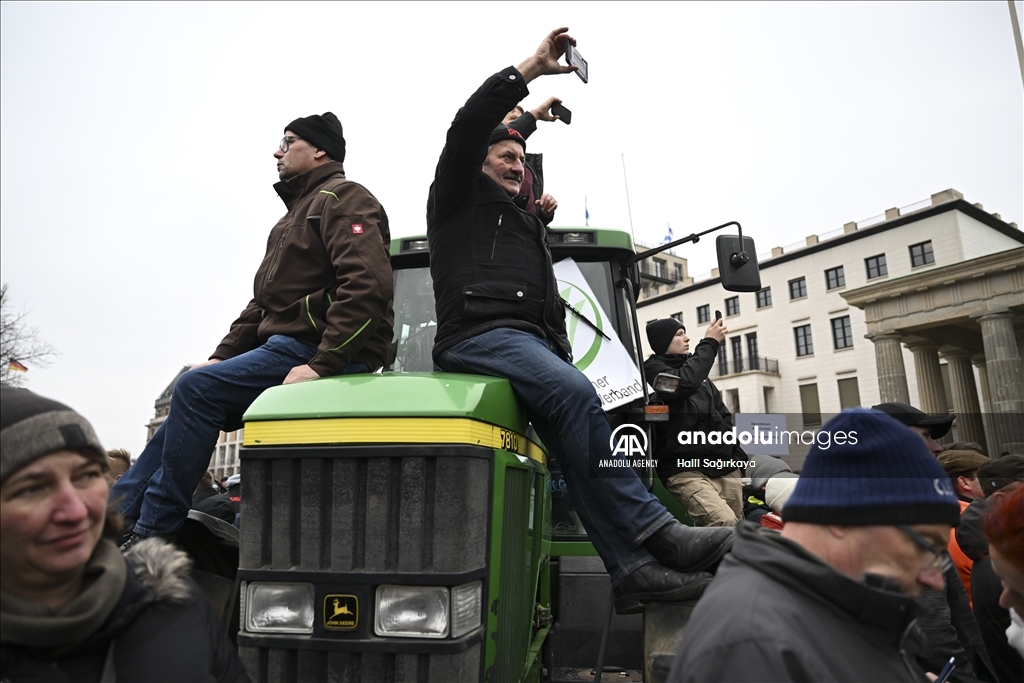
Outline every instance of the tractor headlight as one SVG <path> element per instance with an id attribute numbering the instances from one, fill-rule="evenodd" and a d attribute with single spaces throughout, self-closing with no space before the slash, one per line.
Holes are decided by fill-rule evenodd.
<path id="1" fill-rule="evenodd" d="M 314 590 L 312 584 L 288 583 L 257 583 L 248 583 L 246 587 L 244 621 L 246 631 L 269 633 L 312 633 L 314 621 Z"/>
<path id="2" fill-rule="evenodd" d="M 379 636 L 419 637 L 426 638 L 445 638 L 449 631 L 449 590 L 443 587 L 382 585 L 377 588 L 374 632 Z"/>
<path id="3" fill-rule="evenodd" d="M 452 638 L 458 638 L 481 626 L 482 612 L 482 581 L 476 581 L 452 588 Z"/>

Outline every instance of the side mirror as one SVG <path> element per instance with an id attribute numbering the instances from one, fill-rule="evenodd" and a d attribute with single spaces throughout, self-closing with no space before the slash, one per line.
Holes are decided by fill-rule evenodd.
<path id="1" fill-rule="evenodd" d="M 723 287 L 728 291 L 745 292 L 755 292 L 762 289 L 756 255 L 754 240 L 748 236 L 734 235 L 721 235 L 716 238 L 716 244 L 719 269 Z"/>
<path id="2" fill-rule="evenodd" d="M 656 378 L 654 384 L 654 389 L 659 392 L 668 393 L 674 393 L 677 391 L 681 381 L 680 377 L 669 373 L 659 373 Z"/>

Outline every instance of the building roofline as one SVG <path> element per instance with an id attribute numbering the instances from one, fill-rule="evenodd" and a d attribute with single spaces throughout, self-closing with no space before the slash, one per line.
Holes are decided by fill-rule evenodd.
<path id="1" fill-rule="evenodd" d="M 955 199 L 888 220 L 881 223 L 846 234 L 769 259 L 759 265 L 759 271 L 828 249 L 875 235 L 898 227 L 953 210 L 958 210 L 1024 245 L 1024 232 L 1014 227 L 963 199 Z M 721 283 L 721 277 L 717 276 L 638 302 L 637 308 L 668 300 L 674 297 Z"/>

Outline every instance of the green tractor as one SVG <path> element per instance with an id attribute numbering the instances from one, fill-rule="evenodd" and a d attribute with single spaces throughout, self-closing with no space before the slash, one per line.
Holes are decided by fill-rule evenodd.
<path id="1" fill-rule="evenodd" d="M 609 578 L 570 503 L 557 463 L 549 459 L 506 379 L 434 372 L 431 353 L 436 323 L 426 238 L 404 238 L 391 243 L 395 282 L 395 357 L 391 369 L 379 374 L 336 377 L 269 389 L 247 410 L 242 457 L 243 500 L 238 590 L 240 620 L 237 643 L 248 673 L 258 683 L 285 681 L 545 681 L 592 680 L 600 660 L 614 668 L 616 681 L 642 680 L 653 659 L 644 649 L 644 615 L 611 616 Z M 570 311 L 569 327 L 586 324 L 620 339 L 638 366 L 642 363 L 634 294 L 639 284 L 637 260 L 700 236 L 694 235 L 637 256 L 628 232 L 587 228 L 551 228 L 548 241 L 555 262 L 573 258 L 601 309 Z M 758 273 L 751 238 L 719 237 L 719 261 L 726 287 L 749 290 Z M 661 414 L 642 388 L 642 395 L 608 412 L 613 426 L 629 422 L 647 428 Z M 640 474 L 668 508 L 685 522 L 685 512 L 647 468 Z"/>

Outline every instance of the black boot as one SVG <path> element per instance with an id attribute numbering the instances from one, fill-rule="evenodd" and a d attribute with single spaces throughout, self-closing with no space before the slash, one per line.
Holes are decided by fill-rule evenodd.
<path id="1" fill-rule="evenodd" d="M 647 563 L 632 573 L 614 590 L 616 612 L 620 614 L 633 614 L 642 612 L 646 604 L 653 601 L 674 602 L 697 599 L 714 578 L 707 572 L 681 573 L 656 563 Z"/>
<path id="2" fill-rule="evenodd" d="M 674 519 L 663 526 L 644 542 L 644 546 L 662 565 L 682 572 L 713 571 L 724 556 L 731 549 L 735 530 L 731 527 L 707 527 L 697 528 L 684 525 Z"/>

